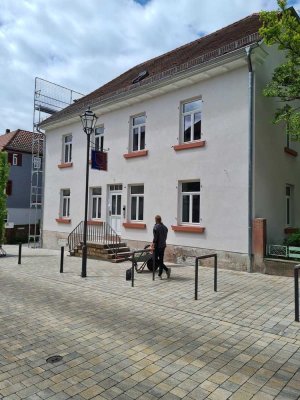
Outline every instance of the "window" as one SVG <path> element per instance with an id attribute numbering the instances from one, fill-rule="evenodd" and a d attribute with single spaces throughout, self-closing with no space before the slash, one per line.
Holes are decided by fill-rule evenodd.
<path id="1" fill-rule="evenodd" d="M 98 151 L 98 150 L 103 151 L 104 143 L 104 126 L 98 126 L 100 127 L 96 127 L 94 133 L 94 149 Z"/>
<path id="2" fill-rule="evenodd" d="M 18 154 L 13 154 L 13 161 L 12 165 L 15 165 L 13 166 L 18 165 Z"/>
<path id="3" fill-rule="evenodd" d="M 181 206 L 181 222 L 184 224 L 200 224 L 200 181 L 192 181 L 190 182 L 182 182 L 180 186 L 181 188 L 181 194 L 180 198 Z"/>
<path id="4" fill-rule="evenodd" d="M 6 195 L 8 196 L 12 195 L 12 181 L 10 180 L 8 180 L 6 186 Z"/>
<path id="5" fill-rule="evenodd" d="M 66 163 L 70 163 L 72 160 L 72 136 L 71 134 L 63 137 L 63 162 Z"/>
<path id="6" fill-rule="evenodd" d="M 118 184 L 114 185 L 110 185 L 109 188 L 110 191 L 122 191 L 122 187 L 123 188 L 122 184 Z"/>
<path id="7" fill-rule="evenodd" d="M 193 101 L 182 103 L 182 142 L 189 142 L 201 139 L 201 118 L 202 100 L 198 99 Z"/>
<path id="8" fill-rule="evenodd" d="M 290 136 L 287 132 L 286 137 L 286 147 L 289 148 L 290 148 L 291 144 L 291 141 Z"/>
<path id="9" fill-rule="evenodd" d="M 131 145 L 132 151 L 137 151 L 144 150 L 145 148 L 145 131 L 146 117 L 145 115 L 141 115 L 136 117 L 132 117 Z"/>
<path id="10" fill-rule="evenodd" d="M 130 186 L 130 220 L 133 221 L 143 221 L 144 215 L 144 185 L 132 185 L 134 186 Z"/>
<path id="11" fill-rule="evenodd" d="M 96 187 L 91 189 L 91 218 L 94 219 L 100 219 L 101 217 L 101 197 L 102 191 L 101 187 Z"/>
<path id="12" fill-rule="evenodd" d="M 286 225 L 288 226 L 292 226 L 293 224 L 294 205 L 293 197 L 294 191 L 294 187 L 291 185 L 286 185 Z"/>
<path id="13" fill-rule="evenodd" d="M 61 217 L 64 218 L 69 218 L 70 214 L 70 189 L 63 189 L 61 192 Z"/>

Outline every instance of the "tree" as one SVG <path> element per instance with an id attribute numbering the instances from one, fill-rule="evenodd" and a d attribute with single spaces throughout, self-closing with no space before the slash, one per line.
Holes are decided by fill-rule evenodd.
<path id="1" fill-rule="evenodd" d="M 263 92 L 265 96 L 279 98 L 283 105 L 277 109 L 274 119 L 274 123 L 285 122 L 287 127 L 287 133 L 295 140 L 300 141 L 300 109 L 299 105 L 300 95 L 300 23 L 298 15 L 293 8 L 287 8 L 287 0 L 277 0 L 279 8 L 277 11 L 264 11 L 260 13 L 262 24 L 259 32 L 267 45 L 278 45 L 279 50 L 284 51 L 285 59 L 283 63 L 275 69 L 271 80 L 267 85 Z"/>
<path id="2" fill-rule="evenodd" d="M 6 193 L 6 187 L 9 174 L 9 171 L 8 156 L 6 152 L 0 152 L 0 246 L 2 246 L 4 240 L 5 228 L 5 219 L 7 214 L 6 201 L 7 196 Z"/>

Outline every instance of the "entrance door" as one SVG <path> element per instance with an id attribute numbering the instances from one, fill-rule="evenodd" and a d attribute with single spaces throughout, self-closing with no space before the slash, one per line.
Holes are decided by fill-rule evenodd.
<path id="1" fill-rule="evenodd" d="M 109 223 L 116 233 L 119 234 L 121 233 L 121 214 L 122 192 L 122 185 L 110 185 L 109 203 L 108 205 Z"/>

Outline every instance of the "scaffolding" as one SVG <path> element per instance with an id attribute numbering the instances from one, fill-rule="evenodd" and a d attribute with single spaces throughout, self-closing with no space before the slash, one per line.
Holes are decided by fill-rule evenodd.
<path id="1" fill-rule="evenodd" d="M 83 96 L 83 94 L 37 77 L 35 79 L 34 97 L 33 120 L 32 158 L 31 169 L 31 180 L 30 205 L 28 235 L 28 246 L 35 247 L 42 247 L 42 221 L 43 199 L 44 166 L 45 142 L 45 134 L 39 127 L 42 121 L 73 103 L 75 101 Z"/>

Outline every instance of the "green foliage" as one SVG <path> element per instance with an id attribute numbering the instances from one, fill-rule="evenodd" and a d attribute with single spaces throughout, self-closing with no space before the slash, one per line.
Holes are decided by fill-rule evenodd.
<path id="1" fill-rule="evenodd" d="M 300 247 L 300 233 L 298 230 L 298 232 L 291 234 L 285 239 L 284 244 L 287 246 L 291 246 Z"/>
<path id="2" fill-rule="evenodd" d="M 6 201 L 7 196 L 6 195 L 6 187 L 9 174 L 9 170 L 8 157 L 6 152 L 0 152 L 0 245 L 3 244 L 4 239 L 5 227 L 4 219 L 5 219 L 7 214 Z"/>
<path id="3" fill-rule="evenodd" d="M 260 13 L 260 17 L 263 24 L 259 32 L 267 45 L 278 45 L 279 50 L 284 51 L 285 57 L 285 61 L 279 66 L 274 71 L 272 79 L 267 85 L 263 92 L 266 97 L 278 97 L 283 104 L 276 112 L 274 119 L 274 123 L 285 122 L 287 127 L 287 132 L 291 135 L 291 139 L 300 141 L 300 109 L 299 105 L 300 95 L 300 22 L 298 16 L 289 8 L 287 8 L 287 0 L 277 0 L 279 10 L 267 12 L 265 11 Z"/>

